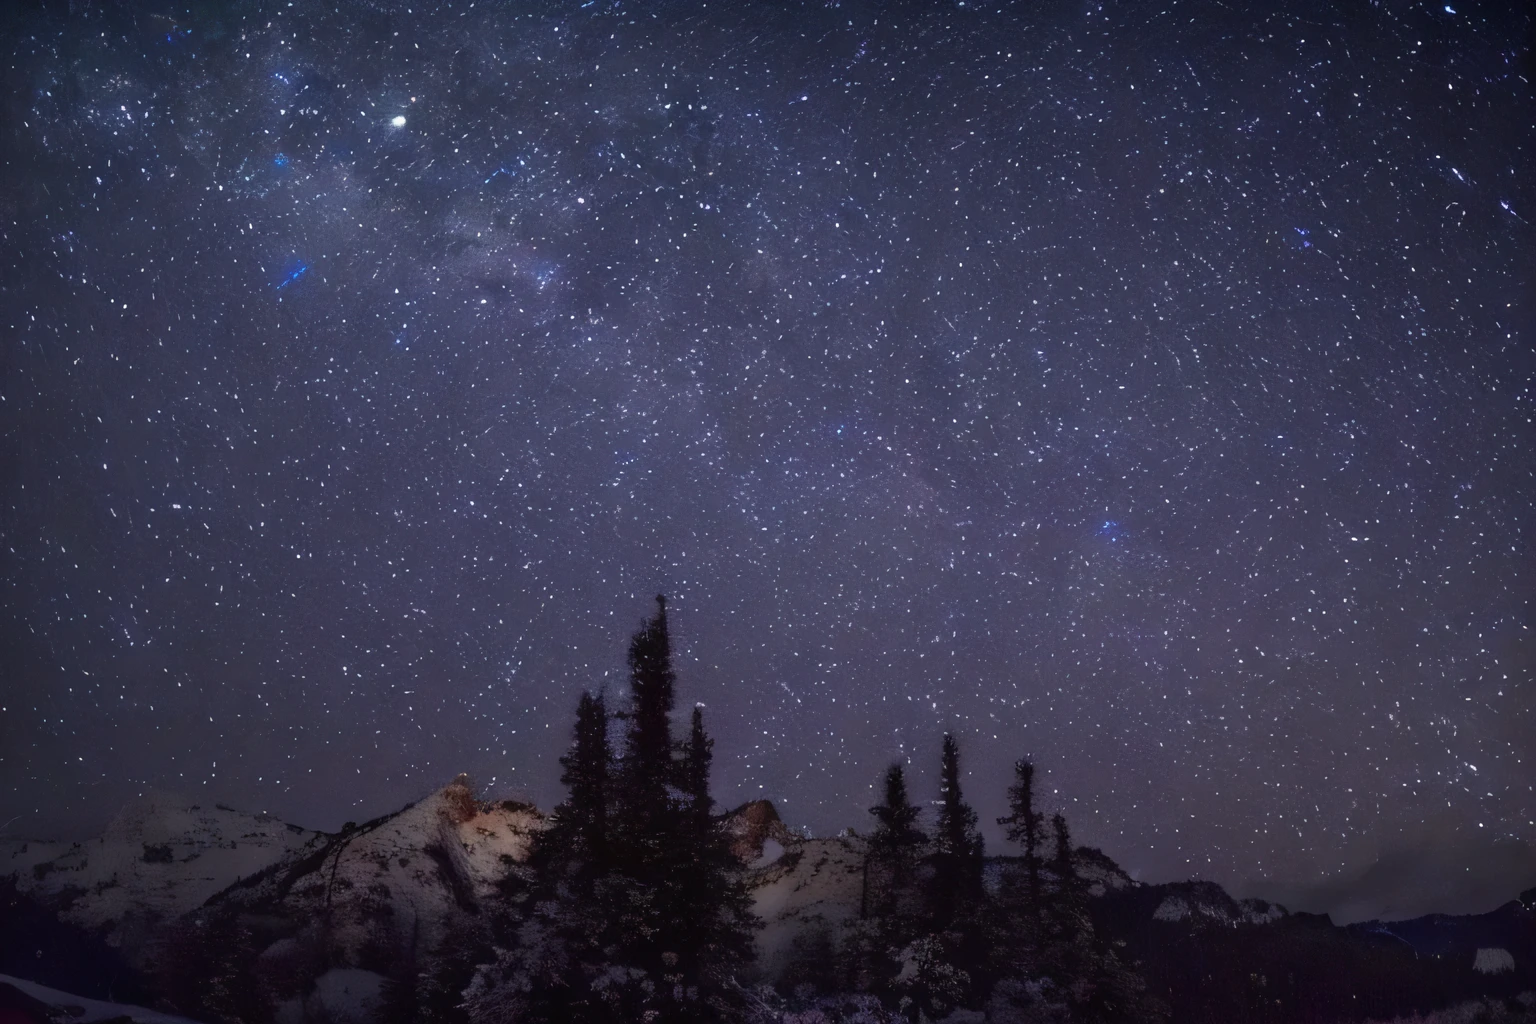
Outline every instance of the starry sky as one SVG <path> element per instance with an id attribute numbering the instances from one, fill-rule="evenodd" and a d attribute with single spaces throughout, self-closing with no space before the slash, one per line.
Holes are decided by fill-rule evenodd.
<path id="1" fill-rule="evenodd" d="M 1426 849 L 1472 871 L 1471 849 L 1536 841 L 1533 270 L 1536 266 L 1532 20 L 1514 4 L 1043 3 L 368 2 L 72 3 L 15 8 L 1 30 L 7 90 L 0 163 L 0 631 L 0 821 L 9 835 L 91 835 L 134 793 L 168 789 L 329 828 L 397 808 L 466 770 L 487 793 L 553 803 L 576 696 L 587 686 L 622 693 L 625 643 L 661 590 L 669 595 L 683 706 L 706 705 L 721 803 L 770 796 L 788 822 L 823 834 L 863 826 L 884 765 L 910 758 L 917 795 L 933 798 L 941 732 L 960 737 L 969 794 L 990 823 L 1019 755 L 1041 764 L 1047 804 L 1140 877 L 1306 886 Z"/>

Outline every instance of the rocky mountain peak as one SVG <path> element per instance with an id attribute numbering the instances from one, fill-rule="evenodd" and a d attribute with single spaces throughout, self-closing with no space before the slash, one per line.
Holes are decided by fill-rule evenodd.
<path id="1" fill-rule="evenodd" d="M 481 809 L 476 799 L 471 779 L 466 773 L 460 773 L 438 794 L 441 811 L 452 824 L 458 825 L 469 821 L 479 814 Z"/>
<path id="2" fill-rule="evenodd" d="M 723 825 L 731 839 L 731 852 L 744 863 L 751 864 L 763 857 L 765 846 L 770 839 L 784 848 L 803 840 L 785 826 L 772 802 L 765 798 L 746 803 L 724 815 Z"/>

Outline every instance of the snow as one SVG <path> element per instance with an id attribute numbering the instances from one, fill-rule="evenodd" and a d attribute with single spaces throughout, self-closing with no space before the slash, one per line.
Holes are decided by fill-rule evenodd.
<path id="1" fill-rule="evenodd" d="M 748 868 L 752 870 L 763 868 L 772 865 L 786 852 L 784 846 L 774 838 L 768 838 L 763 841 L 762 853 Z"/>
<path id="2" fill-rule="evenodd" d="M 361 962 L 365 950 L 387 936 L 391 944 L 415 945 L 418 951 L 434 948 L 464 911 L 494 896 L 495 888 L 511 866 L 526 859 L 531 838 L 544 821 L 536 811 L 518 805 L 477 803 L 466 779 L 461 779 L 394 814 L 339 835 L 318 837 L 304 849 L 310 869 L 294 876 L 291 871 L 260 880 L 258 885 L 230 890 L 226 898 L 237 904 L 261 907 L 279 904 L 300 920 L 326 915 L 331 944 L 342 965 Z"/>
<path id="3" fill-rule="evenodd" d="M 188 1018 L 168 1014 L 129 1005 L 83 998 L 26 980 L 0 974 L 0 984 L 8 984 L 59 1011 L 65 1019 L 84 1023 L 128 1020 L 138 1024 L 198 1024 Z"/>
<path id="4" fill-rule="evenodd" d="M 1474 970 L 1483 974 L 1494 974 L 1513 971 L 1515 967 L 1514 958 L 1508 950 L 1501 948 L 1480 948 L 1476 951 L 1474 963 Z"/>
<path id="5" fill-rule="evenodd" d="M 92 929 L 115 926 L 131 913 L 164 919 L 177 916 L 198 906 L 239 879 L 250 876 L 300 850 L 317 833 L 285 824 L 266 814 L 250 814 L 215 805 L 188 805 L 167 794 L 151 793 L 125 806 L 100 837 L 80 843 L 8 842 L 0 845 L 0 873 L 16 872 L 19 886 L 40 896 L 74 896 L 63 916 L 68 921 Z"/>
<path id="6" fill-rule="evenodd" d="M 101 837 L 81 843 L 13 843 L 0 845 L 0 875 L 14 872 L 22 888 L 65 905 L 64 918 L 103 933 L 141 969 L 153 948 L 139 939 L 159 921 L 169 921 L 202 907 L 257 913 L 293 923 L 298 933 L 267 935 L 261 957 L 278 970 L 308 961 L 318 922 L 324 920 L 326 967 L 334 969 L 312 988 L 279 1007 L 282 1020 L 362 1018 L 351 1009 L 373 998 L 368 980 L 352 970 L 371 965 L 369 950 L 395 948 L 423 957 L 490 898 L 511 867 L 527 858 L 530 837 L 544 825 L 541 814 L 521 804 L 479 803 L 463 777 L 403 810 L 338 834 L 312 832 L 262 816 L 216 807 L 187 806 L 160 794 L 137 801 L 116 818 Z"/>
<path id="7" fill-rule="evenodd" d="M 1260 899 L 1249 898 L 1240 901 L 1239 905 L 1243 912 L 1243 922 L 1250 924 L 1268 924 L 1276 922 L 1287 916 L 1287 911 L 1283 906 Z"/>
<path id="8" fill-rule="evenodd" d="M 797 842 L 792 850 L 749 879 L 756 913 L 765 924 L 756 937 L 759 964 L 767 976 L 774 977 L 785 966 L 796 937 L 823 927 L 829 931 L 836 945 L 841 931 L 858 917 L 862 893 L 864 841 L 841 837 Z"/>
<path id="9" fill-rule="evenodd" d="M 1260 899 L 1233 900 L 1225 890 L 1213 883 L 1201 881 L 1166 884 L 1167 894 L 1153 913 L 1153 920 L 1165 922 L 1188 922 L 1197 926 L 1268 925 L 1285 918 L 1288 913 L 1283 906 Z"/>

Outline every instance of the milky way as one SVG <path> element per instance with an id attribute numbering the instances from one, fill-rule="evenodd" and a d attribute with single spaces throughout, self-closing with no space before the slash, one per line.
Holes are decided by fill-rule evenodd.
<path id="1" fill-rule="evenodd" d="M 931 797 L 942 731 L 961 737 L 970 794 L 990 822 L 1014 758 L 1030 753 L 1079 834 L 1145 877 L 1316 879 L 1430 835 L 1536 838 L 1533 652 L 1533 111 L 1528 17 L 1493 7 L 1386 3 L 1287 14 L 1212 5 L 508 3 L 52 7 L 8 16 L 6 140 L 0 177 L 5 671 L 0 698 L 0 814 L 11 834 L 89 833 L 135 792 L 165 788 L 326 827 L 393 809 L 467 770 L 486 792 L 551 802 L 580 689 L 623 686 L 624 642 L 661 591 L 672 600 L 682 704 L 703 703 L 718 744 L 716 793 L 724 804 L 767 795 L 789 822 L 823 833 L 864 826 L 883 765 L 907 757 Z"/>

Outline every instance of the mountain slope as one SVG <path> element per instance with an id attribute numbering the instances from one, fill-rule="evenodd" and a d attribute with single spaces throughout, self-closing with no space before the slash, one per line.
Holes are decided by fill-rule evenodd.
<path id="1" fill-rule="evenodd" d="M 497 921 L 498 891 L 517 882 L 517 866 L 526 860 L 532 835 L 544 825 L 542 816 L 526 804 L 477 802 L 468 780 L 462 776 L 443 789 L 399 811 L 334 834 L 317 834 L 287 857 L 211 896 L 195 914 L 187 915 L 167 937 L 159 966 L 180 1006 L 196 1004 L 204 977 L 250 979 L 243 1001 L 266 1001 L 280 1019 L 370 1020 L 383 1013 L 420 1020 L 422 988 L 443 987 L 445 999 L 455 1000 L 475 962 L 486 956 L 505 923 Z M 199 957 L 210 946 L 220 951 Z"/>
<path id="2" fill-rule="evenodd" d="M 478 802 L 467 779 L 463 778 L 401 810 L 332 835 L 221 807 L 186 806 L 157 793 L 127 806 L 100 837 L 81 843 L 9 843 L 0 848 L 0 874 L 11 874 L 17 890 L 120 948 L 184 1014 L 209 1017 L 259 1007 L 263 1014 L 365 1020 L 423 972 L 440 974 L 450 984 L 465 961 L 486 950 L 495 932 L 493 896 L 510 884 L 544 818 L 525 804 Z"/>
<path id="3" fill-rule="evenodd" d="M 134 802 L 97 839 L 75 844 L 10 843 L 0 847 L 0 876 L 10 876 L 11 902 L 0 901 L 0 937 L 29 899 L 34 917 L 50 906 L 75 926 L 104 936 L 132 958 L 165 1008 L 192 1018 L 330 1022 L 433 1021 L 457 1003 L 475 968 L 514 938 L 530 845 L 546 819 L 530 805 L 479 801 L 463 776 L 403 809 L 331 835 L 224 808 L 183 807 L 159 795 Z M 1536 982 L 1536 891 L 1485 915 L 1428 917 L 1336 927 L 1326 915 L 1294 913 L 1262 900 L 1237 900 L 1209 881 L 1140 884 L 1100 851 L 1079 847 L 1075 855 L 1098 937 L 1138 964 L 1153 991 L 1189 1022 L 1331 1020 L 1443 1007 L 1449 999 L 1512 995 Z M 811 979 L 819 986 L 839 986 L 838 953 L 862 916 L 866 841 L 853 833 L 819 840 L 787 829 L 771 803 L 760 799 L 722 816 L 721 824 L 744 866 L 760 930 L 756 936 L 758 980 L 784 984 Z M 995 894 L 1023 864 L 1016 856 L 988 858 L 984 884 Z M 108 962 L 98 950 L 71 962 Z M 49 980 L 76 989 L 56 972 Z"/>
<path id="4" fill-rule="evenodd" d="M 333 835 L 316 835 L 301 849 L 261 873 L 232 884 L 207 902 L 210 909 L 279 913 L 303 922 L 323 921 L 330 928 L 333 951 L 350 960 L 383 929 L 391 933 L 390 941 L 432 946 L 441 941 L 455 917 L 477 917 L 512 868 L 526 860 L 530 838 L 542 825 L 542 815 L 524 804 L 480 804 L 462 776 L 447 787 L 395 813 Z"/>
<path id="5" fill-rule="evenodd" d="M 105 933 L 112 946 L 135 941 L 159 923 L 187 913 L 233 883 L 291 857 L 318 835 L 263 814 L 249 814 L 218 805 L 184 805 L 169 795 L 153 793 L 127 804 L 99 838 L 77 843 L 9 842 L 0 845 L 0 873 L 15 873 L 17 889 L 59 910 L 64 921 Z"/>

